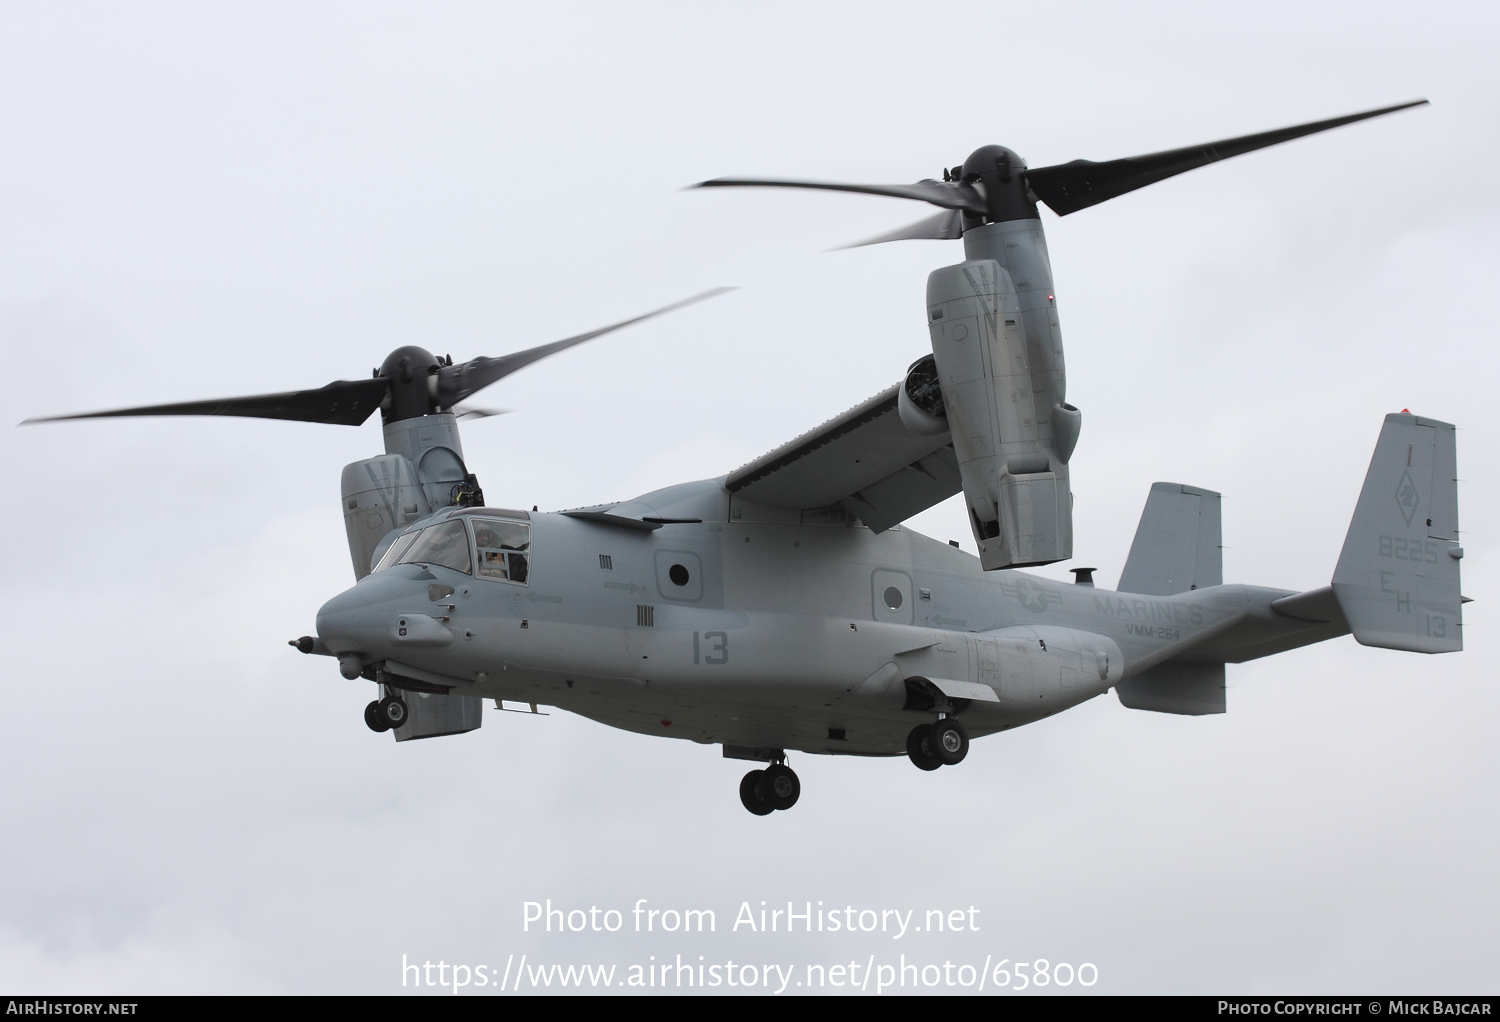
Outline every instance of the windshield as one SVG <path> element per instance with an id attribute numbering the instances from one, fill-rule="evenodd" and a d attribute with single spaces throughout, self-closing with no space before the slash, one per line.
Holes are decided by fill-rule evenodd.
<path id="1" fill-rule="evenodd" d="M 445 567 L 468 574 L 472 574 L 467 532 L 462 521 L 450 521 L 424 529 L 418 537 L 395 563 L 418 563 Z"/>
<path id="2" fill-rule="evenodd" d="M 529 550 L 530 528 L 528 524 L 504 520 L 473 518 L 479 576 L 526 585 L 529 575 Z"/>
<path id="3" fill-rule="evenodd" d="M 416 538 L 418 533 L 414 532 L 397 537 L 381 558 L 372 571 L 379 571 L 396 564 L 401 556 Z"/>

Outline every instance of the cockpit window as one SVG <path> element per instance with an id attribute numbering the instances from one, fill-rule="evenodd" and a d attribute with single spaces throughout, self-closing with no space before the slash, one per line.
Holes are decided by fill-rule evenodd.
<path id="1" fill-rule="evenodd" d="M 473 524 L 479 576 L 526 585 L 529 577 L 529 557 L 530 525 L 518 522 L 475 517 L 470 519 Z"/>
<path id="2" fill-rule="evenodd" d="M 372 571 L 379 571 L 398 563 L 401 557 L 416 538 L 419 533 L 413 532 L 397 537 Z"/>
<path id="3" fill-rule="evenodd" d="M 404 555 L 400 556 L 396 563 L 418 563 L 445 567 L 468 574 L 472 574 L 467 533 L 462 521 L 450 521 L 424 529 Z"/>

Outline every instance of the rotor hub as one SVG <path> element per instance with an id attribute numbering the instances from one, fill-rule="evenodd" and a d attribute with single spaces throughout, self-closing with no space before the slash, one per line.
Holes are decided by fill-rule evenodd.
<path id="1" fill-rule="evenodd" d="M 988 223 L 1024 219 L 1033 219 L 1038 216 L 1035 201 L 1030 195 L 1025 175 L 1026 163 L 1017 153 L 1003 146 L 989 145 L 973 151 L 959 170 L 959 180 L 977 187 L 989 208 L 984 218 L 965 215 L 965 229 Z"/>
<path id="2" fill-rule="evenodd" d="M 437 357 L 420 346 L 409 345 L 394 349 L 380 366 L 379 375 L 387 380 L 389 385 L 389 406 L 382 405 L 383 422 L 394 422 L 436 412 L 435 381 L 440 365 Z"/>

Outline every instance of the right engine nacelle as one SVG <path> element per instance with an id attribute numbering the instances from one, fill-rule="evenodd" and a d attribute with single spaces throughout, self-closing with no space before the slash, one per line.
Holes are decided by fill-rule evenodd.
<path id="1" fill-rule="evenodd" d="M 373 571 L 373 557 L 391 531 L 443 507 L 458 504 L 470 506 L 484 503 L 477 481 L 464 464 L 456 418 L 450 411 L 411 417 L 383 424 L 386 455 L 350 464 L 342 471 L 341 494 L 349 547 L 356 579 L 361 579 Z"/>
<path id="2" fill-rule="evenodd" d="M 346 465 L 342 473 L 341 491 L 348 542 L 356 579 L 362 579 L 372 571 L 372 555 L 385 537 L 393 530 L 430 513 L 432 509 L 417 476 L 417 472 L 409 458 L 399 454 L 389 454 Z"/>
<path id="3" fill-rule="evenodd" d="M 1009 272 L 996 261 L 984 258 L 941 269 L 930 274 L 927 291 L 931 340 L 947 427 L 951 432 L 973 531 L 984 570 L 1044 564 L 1072 557 L 1071 498 L 1067 460 L 1077 439 L 1081 418 L 1075 408 L 1061 401 L 1060 387 L 1045 366 L 1032 373 L 1019 297 Z"/>

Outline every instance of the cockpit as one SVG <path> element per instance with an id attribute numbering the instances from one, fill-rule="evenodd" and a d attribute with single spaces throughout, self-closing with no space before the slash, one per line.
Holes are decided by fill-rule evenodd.
<path id="1" fill-rule="evenodd" d="M 398 564 L 418 564 L 429 567 L 437 566 L 482 578 L 522 585 L 528 584 L 529 573 L 531 525 L 527 522 L 467 514 L 406 533 L 396 538 L 373 570 L 377 572 Z"/>

